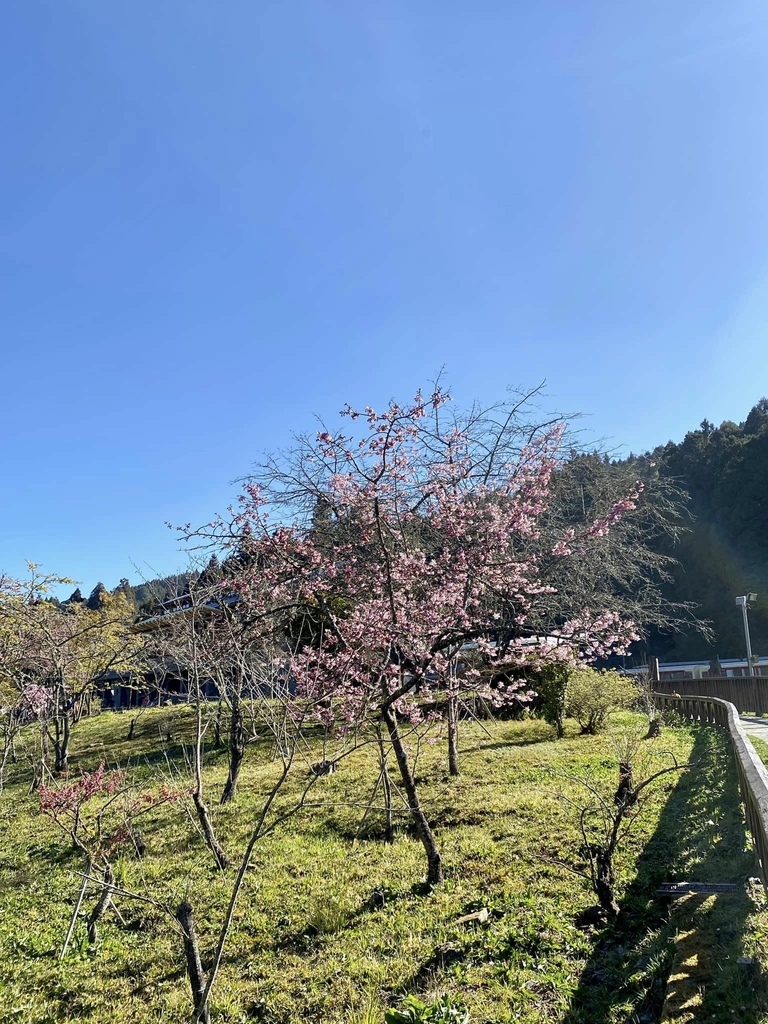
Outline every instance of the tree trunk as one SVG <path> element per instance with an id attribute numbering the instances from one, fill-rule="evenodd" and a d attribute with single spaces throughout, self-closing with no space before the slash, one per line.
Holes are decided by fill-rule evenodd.
<path id="1" fill-rule="evenodd" d="M 388 706 L 383 709 L 383 716 L 398 766 L 417 834 L 424 847 L 427 858 L 427 884 L 432 887 L 443 881 L 443 873 L 441 857 L 434 835 L 420 803 L 415 782 L 406 751 L 398 725 L 396 713 L 392 707 Z"/>
<path id="2" fill-rule="evenodd" d="M 39 761 L 33 765 L 33 776 L 30 785 L 29 793 L 36 792 L 45 779 L 48 760 L 50 739 L 49 726 L 47 722 L 40 722 L 40 756 Z"/>
<path id="3" fill-rule="evenodd" d="M 460 775 L 458 744 L 459 716 L 458 695 L 449 691 L 447 702 L 448 748 L 448 753 L 449 775 L 455 777 Z"/>
<path id="4" fill-rule="evenodd" d="M 90 914 L 87 923 L 88 942 L 94 945 L 97 941 L 98 935 L 98 924 L 111 903 L 111 887 L 114 882 L 114 876 L 110 865 L 107 864 L 104 871 L 101 893 L 97 902 Z"/>
<path id="5" fill-rule="evenodd" d="M 222 720 L 223 701 L 220 695 L 218 701 L 216 714 L 214 722 L 214 744 L 216 748 L 220 748 L 223 744 L 221 732 Z"/>
<path id="6" fill-rule="evenodd" d="M 382 761 L 382 778 L 384 797 L 385 827 L 384 833 L 386 842 L 391 844 L 394 840 L 393 818 L 392 807 L 392 795 L 391 782 L 386 761 Z"/>
<path id="7" fill-rule="evenodd" d="M 662 731 L 662 726 L 661 719 L 657 716 L 649 720 L 649 727 L 645 738 L 648 739 L 656 738 L 660 736 Z"/>
<path id="8" fill-rule="evenodd" d="M 388 770 L 387 759 L 382 735 L 380 726 L 377 724 L 377 738 L 379 749 L 379 755 L 381 778 L 384 796 L 385 830 L 384 828 L 385 840 L 388 843 L 392 843 L 394 839 L 392 799 L 392 786 Z"/>
<path id="9" fill-rule="evenodd" d="M 210 1024 L 210 1013 L 207 1005 L 200 1006 L 205 989 L 205 978 L 202 966 L 192 912 L 192 907 L 187 901 L 183 901 L 176 909 L 175 916 L 182 929 L 187 973 L 190 982 L 194 1007 L 193 1020 L 202 1022 L 202 1024 Z"/>
<path id="10" fill-rule="evenodd" d="M 195 790 L 192 795 L 196 811 L 204 834 L 205 840 L 214 857 L 218 868 L 223 871 L 229 866 L 229 860 L 216 837 L 207 808 L 199 791 Z"/>
<path id="11" fill-rule="evenodd" d="M 619 778 L 618 787 L 614 797 L 614 802 L 620 809 L 619 813 L 623 816 L 624 811 L 630 808 L 634 802 L 633 783 L 633 766 L 631 762 L 620 762 L 619 767 Z"/>
<path id="12" fill-rule="evenodd" d="M 61 961 L 65 958 L 70 941 L 74 932 L 78 916 L 86 893 L 93 867 L 92 860 L 88 858 L 86 864 L 86 868 L 79 893 L 71 915 L 67 931 L 59 958 Z"/>
<path id="13" fill-rule="evenodd" d="M 63 775 L 68 769 L 68 759 L 71 729 L 71 719 L 69 710 L 63 710 L 57 717 L 55 722 L 54 751 L 54 773 Z"/>
<path id="14" fill-rule="evenodd" d="M 227 781 L 221 797 L 221 805 L 236 799 L 239 775 L 244 757 L 246 742 L 243 715 L 243 707 L 238 694 L 232 702 L 229 736 L 229 772 Z"/>
<path id="15" fill-rule="evenodd" d="M 4 787 L 6 772 L 6 765 L 9 760 L 13 764 L 17 762 L 14 743 L 15 739 L 11 724 L 3 730 L 3 745 L 2 754 L 0 757 L 0 793 L 2 793 Z"/>
<path id="16" fill-rule="evenodd" d="M 600 905 L 610 920 L 615 920 L 619 913 L 619 908 L 615 900 L 614 891 L 614 876 L 611 851 L 605 849 L 598 851 L 596 859 L 595 890 Z"/>
<path id="17" fill-rule="evenodd" d="M 54 771 L 57 775 L 67 771 L 68 765 L 69 744 L 73 709 L 73 702 L 68 699 L 63 673 L 58 669 L 52 679 L 53 687 L 54 704 L 52 717 L 53 721 L 53 734 L 52 738 L 54 754 Z"/>

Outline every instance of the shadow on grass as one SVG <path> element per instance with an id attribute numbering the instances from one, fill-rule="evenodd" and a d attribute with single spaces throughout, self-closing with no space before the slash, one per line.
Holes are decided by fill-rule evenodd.
<path id="1" fill-rule="evenodd" d="M 511 747 L 523 747 L 550 742 L 554 742 L 556 738 L 554 730 L 550 730 L 546 733 L 538 733 L 530 736 L 522 735 L 501 741 L 484 742 L 480 741 L 460 752 L 468 755 L 473 753 L 501 749 L 508 749 Z"/>
<path id="2" fill-rule="evenodd" d="M 698 727 L 690 760 L 698 766 L 680 776 L 666 803 L 656 829 L 637 862 L 637 874 L 621 900 L 619 922 L 603 931 L 583 972 L 563 1024 L 613 1024 L 620 1021 L 658 1021 L 665 998 L 666 984 L 674 958 L 676 932 L 684 933 L 695 921 L 702 942 L 708 945 L 695 954 L 704 970 L 688 993 L 700 1000 L 694 1019 L 711 1022 L 733 1021 L 734 1008 L 742 1024 L 755 1024 L 762 1019 L 756 987 L 739 964 L 746 921 L 752 909 L 749 899 L 743 895 L 709 897 L 706 912 L 700 900 L 686 909 L 665 905 L 655 891 L 663 881 L 744 882 L 756 871 L 753 855 L 746 848 L 746 835 L 735 764 L 727 736 L 710 726 Z M 698 927 L 709 912 L 714 916 L 702 929 Z"/>

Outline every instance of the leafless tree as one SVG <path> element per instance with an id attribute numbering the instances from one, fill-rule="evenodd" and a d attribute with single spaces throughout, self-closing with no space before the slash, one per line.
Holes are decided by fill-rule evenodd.
<path id="1" fill-rule="evenodd" d="M 563 797 L 577 812 L 583 842 L 582 851 L 589 867 L 586 873 L 601 909 L 607 919 L 615 920 L 619 913 L 616 892 L 615 857 L 623 840 L 642 809 L 643 799 L 652 785 L 665 775 L 689 770 L 693 764 L 679 764 L 673 752 L 660 753 L 655 756 L 671 762 L 653 771 L 649 771 L 648 760 L 643 758 L 644 766 L 639 764 L 640 737 L 632 735 L 614 738 L 618 757 L 618 782 L 614 794 L 606 793 L 604 787 L 591 777 L 575 773 L 562 773 L 561 777 L 567 779 L 583 789 L 589 795 L 587 803 Z M 642 773 L 638 779 L 638 766 Z"/>

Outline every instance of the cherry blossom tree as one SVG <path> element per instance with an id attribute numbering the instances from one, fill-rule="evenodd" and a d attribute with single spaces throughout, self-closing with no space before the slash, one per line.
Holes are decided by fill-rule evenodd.
<path id="1" fill-rule="evenodd" d="M 562 565 L 593 568 L 613 531 L 639 508 L 646 486 L 640 480 L 586 509 L 578 522 L 553 505 L 557 480 L 567 462 L 566 423 L 556 416 L 534 426 L 519 421 L 520 402 L 448 415 L 448 396 L 439 385 L 427 398 L 420 393 L 406 406 L 392 401 L 383 412 L 345 407 L 341 427 L 299 438 L 292 452 L 272 458 L 249 479 L 233 514 L 189 535 L 238 548 L 240 564 L 229 583 L 240 594 L 254 631 L 303 615 L 318 624 L 314 640 L 291 655 L 291 669 L 300 696 L 311 698 L 323 719 L 348 728 L 364 720 L 382 724 L 394 754 L 414 826 L 426 852 L 428 884 L 442 880 L 442 865 L 437 843 L 420 800 L 403 731 L 425 718 L 428 696 L 441 692 L 454 702 L 467 686 L 498 704 L 521 697 L 527 669 L 622 653 L 638 636 L 638 625 L 626 611 L 638 602 L 580 600 L 579 588 L 566 592 L 568 573 Z M 505 665 L 504 682 L 487 683 L 476 664 L 455 672 L 456 661 L 469 646 L 486 665 Z"/>
<path id="2" fill-rule="evenodd" d="M 44 688 L 48 695 L 44 714 L 35 713 L 41 725 L 43 756 L 49 744 L 53 748 L 55 773 L 68 769 L 71 728 L 87 709 L 91 695 L 99 677 L 108 670 L 126 671 L 136 666 L 140 659 L 141 640 L 129 632 L 132 611 L 119 596 L 110 596 L 102 608 L 93 611 L 81 603 L 61 606 L 50 598 L 57 587 L 74 582 L 70 578 L 42 572 L 39 566 L 30 562 L 28 576 L 23 580 L 6 580 L 0 589 L 0 644 L 5 684 L 22 696 L 31 683 Z"/>
<path id="3" fill-rule="evenodd" d="M 113 861 L 122 849 L 128 848 L 140 852 L 140 833 L 136 827 L 142 816 L 159 804 L 178 801 L 182 795 L 178 790 L 164 785 L 158 790 L 139 790 L 121 769 L 108 770 L 103 762 L 94 770 L 85 772 L 72 781 L 43 784 L 38 789 L 39 810 L 53 821 L 83 858 L 82 883 L 70 920 L 60 956 L 62 960 L 66 954 L 87 889 L 91 884 L 97 889 L 98 897 L 87 919 L 87 936 L 90 943 L 97 942 L 99 922 L 112 904 L 115 880 Z"/>
<path id="4" fill-rule="evenodd" d="M 211 645 L 203 640 L 208 630 L 208 619 L 215 602 L 209 599 L 208 589 L 199 590 L 193 582 L 175 601 L 166 602 L 163 614 L 154 617 L 144 623 L 146 650 L 155 672 L 161 676 L 170 668 L 185 678 L 188 700 L 192 703 L 195 714 L 195 736 L 191 751 L 191 771 L 193 778 L 190 794 L 200 830 L 219 870 L 225 871 L 230 864 L 230 860 L 218 836 L 204 790 L 203 759 L 203 741 L 211 722 L 206 691 L 209 685 L 211 665 L 205 656 Z M 219 646 L 215 654 L 223 657 L 224 653 Z"/>

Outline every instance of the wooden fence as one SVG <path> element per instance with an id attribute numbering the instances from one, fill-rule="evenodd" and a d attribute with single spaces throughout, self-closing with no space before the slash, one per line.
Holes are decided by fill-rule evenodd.
<path id="1" fill-rule="evenodd" d="M 715 725 L 727 731 L 733 745 L 747 824 L 750 831 L 763 885 L 768 887 L 768 771 L 741 727 L 737 709 L 732 702 L 705 695 L 672 696 L 668 693 L 656 692 L 654 696 L 661 711 L 673 711 L 686 719 Z M 728 683 L 749 682 L 749 680 L 727 679 Z M 699 683 L 704 681 L 687 680 L 683 682 Z"/>
<path id="2" fill-rule="evenodd" d="M 747 712 L 768 713 L 768 677 L 755 676 L 743 677 L 707 677 L 700 679 L 688 679 L 653 681 L 653 688 L 662 693 L 717 698 L 730 702 L 742 713 Z"/>

